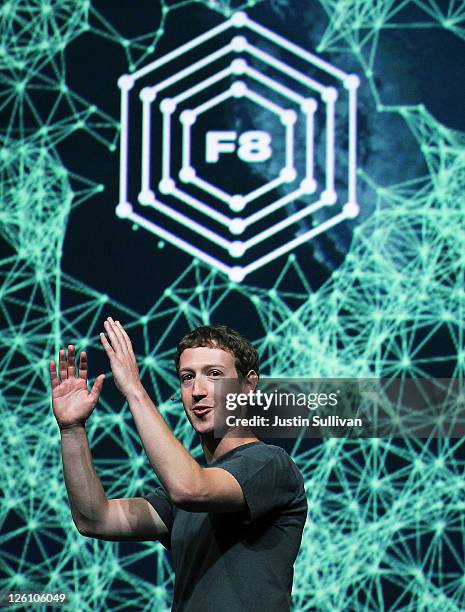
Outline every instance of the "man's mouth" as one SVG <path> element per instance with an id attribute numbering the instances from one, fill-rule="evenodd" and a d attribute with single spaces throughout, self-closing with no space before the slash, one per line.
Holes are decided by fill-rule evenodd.
<path id="1" fill-rule="evenodd" d="M 203 416 L 203 415 L 208 413 L 213 408 L 205 406 L 204 406 L 201 406 L 197 407 L 192 409 L 192 410 L 196 416 Z"/>

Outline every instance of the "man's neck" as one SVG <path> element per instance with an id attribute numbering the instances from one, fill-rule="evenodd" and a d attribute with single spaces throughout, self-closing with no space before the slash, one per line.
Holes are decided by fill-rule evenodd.
<path id="1" fill-rule="evenodd" d="M 220 458 L 221 456 L 237 447 L 253 442 L 258 441 L 258 439 L 249 428 L 241 432 L 239 437 L 230 437 L 226 436 L 220 439 L 216 439 L 212 436 L 201 436 L 201 444 L 207 464 L 208 464 Z"/>

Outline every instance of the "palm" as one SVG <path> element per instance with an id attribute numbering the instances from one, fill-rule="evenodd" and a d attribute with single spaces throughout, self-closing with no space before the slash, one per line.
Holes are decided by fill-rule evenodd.
<path id="1" fill-rule="evenodd" d="M 52 402 L 53 412 L 61 429 L 75 425 L 83 425 L 91 413 L 98 399 L 103 383 L 104 376 L 100 375 L 96 380 L 90 394 L 87 387 L 87 360 L 86 353 L 82 352 L 80 357 L 77 376 L 75 370 L 75 361 L 74 346 L 70 345 L 68 349 L 68 360 L 64 350 L 60 350 L 59 367 L 60 376 L 58 376 L 56 365 L 53 360 L 50 365 L 50 370 L 52 390 Z"/>
<path id="2" fill-rule="evenodd" d="M 52 392 L 53 409 L 55 416 L 61 420 L 74 419 L 80 416 L 89 416 L 93 406 L 87 387 L 87 381 L 80 378 L 69 378 L 60 382 L 59 386 L 55 387 Z"/>

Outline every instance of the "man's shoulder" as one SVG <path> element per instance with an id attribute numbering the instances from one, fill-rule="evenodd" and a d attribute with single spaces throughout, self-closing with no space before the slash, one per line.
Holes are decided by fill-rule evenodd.
<path id="1" fill-rule="evenodd" d="M 295 463 L 285 449 L 279 446 L 259 441 L 237 447 L 226 456 L 223 461 L 218 462 L 217 466 L 231 473 L 236 479 L 241 487 L 249 512 L 247 521 L 252 522 L 266 515 L 275 517 L 286 514 L 296 516 L 296 526 L 302 526 L 305 521 L 307 504 L 303 478 Z"/>
<path id="2" fill-rule="evenodd" d="M 268 456 L 272 457 L 278 455 L 286 456 L 290 457 L 286 450 L 282 447 L 277 445 L 267 443 L 261 440 L 239 446 L 234 449 L 238 452 L 245 452 L 257 455 L 261 455 Z"/>
<path id="3" fill-rule="evenodd" d="M 297 480 L 303 485 L 303 477 L 295 461 L 283 447 L 271 444 L 265 444 L 266 450 L 270 457 L 272 457 L 282 465 L 283 469 L 291 469 Z"/>
<path id="4" fill-rule="evenodd" d="M 296 481 L 303 487 L 303 478 L 301 473 L 295 462 L 286 450 L 280 446 L 259 441 L 258 443 L 244 445 L 238 448 L 234 456 L 229 457 L 232 460 L 244 460 L 255 465 L 258 470 L 262 466 L 268 466 L 273 465 L 278 472 L 283 472 L 288 475 L 291 473 Z"/>
<path id="5" fill-rule="evenodd" d="M 266 443 L 261 441 L 257 444 L 249 445 L 245 445 L 240 449 L 252 457 L 261 457 L 265 459 L 281 461 L 283 464 L 288 463 L 296 464 L 287 451 L 282 447 L 277 445 Z"/>

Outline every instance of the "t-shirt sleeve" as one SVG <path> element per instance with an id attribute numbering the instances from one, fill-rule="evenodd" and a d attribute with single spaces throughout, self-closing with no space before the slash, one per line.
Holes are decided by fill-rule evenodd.
<path id="1" fill-rule="evenodd" d="M 142 496 L 145 499 L 153 506 L 165 524 L 169 532 L 171 533 L 174 521 L 175 507 L 171 501 L 166 491 L 162 486 L 158 486 L 153 492 Z"/>
<path id="2" fill-rule="evenodd" d="M 286 506 L 305 495 L 303 479 L 297 467 L 284 449 L 276 446 L 266 445 L 252 448 L 243 453 L 239 453 L 226 460 L 216 467 L 224 469 L 233 475 L 241 486 L 248 509 L 247 524 L 268 513 Z"/>

